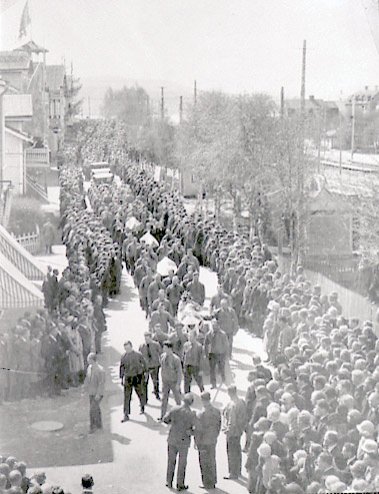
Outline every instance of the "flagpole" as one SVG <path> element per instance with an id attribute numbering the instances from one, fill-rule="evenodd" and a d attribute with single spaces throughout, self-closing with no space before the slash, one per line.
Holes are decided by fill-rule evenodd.
<path id="1" fill-rule="evenodd" d="M 31 0 L 27 0 L 28 2 L 28 6 L 30 22 L 30 40 L 28 41 L 32 41 L 33 38 L 32 33 L 32 16 L 30 12 L 31 12 L 30 7 L 32 3 L 32 1 Z"/>

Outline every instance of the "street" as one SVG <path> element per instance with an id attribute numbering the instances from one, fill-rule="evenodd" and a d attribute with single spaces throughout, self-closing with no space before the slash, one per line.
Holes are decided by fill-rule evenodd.
<path id="1" fill-rule="evenodd" d="M 118 367 L 124 341 L 131 340 L 136 350 L 143 341 L 143 334 L 148 328 L 148 322 L 140 307 L 137 291 L 134 287 L 132 279 L 124 270 L 121 294 L 110 302 L 106 310 L 108 330 L 103 337 L 103 350 L 100 361 L 107 373 L 106 395 L 102 404 L 104 432 L 88 436 L 88 401 L 83 389 L 72 389 L 56 399 L 42 398 L 37 404 L 25 399 L 16 406 L 8 405 L 8 409 L 13 411 L 3 425 L 2 437 L 8 436 L 9 451 L 26 461 L 32 471 L 37 468 L 46 471 L 49 482 L 61 485 L 73 494 L 79 492 L 81 475 L 89 473 L 95 478 L 95 492 L 121 494 L 125 492 L 148 493 L 166 493 L 165 481 L 168 426 L 157 421 L 160 413 L 160 403 L 153 395 L 151 389 L 145 415 L 140 415 L 137 396 L 133 395 L 131 416 L 129 423 L 121 423 L 122 415 L 123 392 L 118 375 Z M 251 353 L 262 353 L 261 341 L 240 330 L 235 339 L 234 357 L 226 376 L 232 377 L 243 397 L 247 386 L 247 375 L 251 367 Z M 221 432 L 217 448 L 218 488 L 215 492 L 236 493 L 245 492 L 244 479 L 239 482 L 224 480 L 223 476 L 228 474 L 225 437 Z M 205 492 L 199 488 L 201 481 L 197 453 L 192 444 L 189 455 L 186 480 L 192 493 Z M 30 428 L 31 422 L 46 419 L 62 421 L 64 428 L 55 433 L 39 432 Z M 215 293 L 217 281 L 215 274 L 202 268 L 200 278 L 206 287 L 207 305 L 211 296 Z M 42 262 L 61 268 L 65 263 L 62 249 L 54 246 L 55 255 L 40 258 Z M 16 441 L 12 441 L 13 434 L 7 434 L 7 424 L 13 428 L 25 427 L 23 443 L 35 446 L 26 449 Z M 211 392 L 213 404 L 221 408 L 227 403 L 226 385 Z M 192 390 L 195 396 L 194 408 L 198 410 L 200 406 L 199 391 L 194 383 Z M 170 406 L 175 402 L 170 398 Z M 39 442 L 42 447 L 35 448 Z M 28 413 L 31 407 L 34 413 Z"/>

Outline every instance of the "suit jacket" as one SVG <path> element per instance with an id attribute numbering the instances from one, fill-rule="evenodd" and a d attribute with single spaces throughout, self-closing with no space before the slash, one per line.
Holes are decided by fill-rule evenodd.
<path id="1" fill-rule="evenodd" d="M 160 356 L 162 351 L 159 343 L 153 340 L 148 347 L 147 343 L 142 344 L 139 349 L 140 352 L 144 358 L 147 364 L 147 368 L 154 368 L 160 366 Z M 150 356 L 149 354 L 150 351 Z"/>
<path id="2" fill-rule="evenodd" d="M 142 354 L 133 350 L 132 352 L 128 353 L 124 353 L 122 357 L 121 356 L 119 375 L 121 379 L 125 377 L 132 377 L 143 374 L 147 369 L 146 362 Z"/>
<path id="3" fill-rule="evenodd" d="M 102 396 L 104 395 L 105 381 L 105 372 L 102 366 L 98 364 L 92 364 L 88 366 L 86 375 L 85 382 L 89 396 L 99 395 Z"/>
<path id="4" fill-rule="evenodd" d="M 164 422 L 171 425 L 170 431 L 168 437 L 168 444 L 173 445 L 179 448 L 187 448 L 190 446 L 191 436 L 194 430 L 196 419 L 196 414 L 185 404 L 174 407 L 167 413 L 163 419 Z"/>
<path id="5" fill-rule="evenodd" d="M 220 432 L 221 426 L 221 414 L 219 410 L 212 405 L 210 405 L 202 411 L 198 412 L 197 417 L 195 429 L 195 441 L 198 446 L 205 445 L 216 445 L 218 436 Z"/>

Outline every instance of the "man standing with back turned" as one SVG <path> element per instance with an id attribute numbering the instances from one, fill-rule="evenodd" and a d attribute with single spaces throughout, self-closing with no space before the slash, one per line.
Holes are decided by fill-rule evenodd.
<path id="1" fill-rule="evenodd" d="M 171 424 L 168 440 L 168 459 L 166 481 L 166 486 L 172 489 L 172 484 L 174 476 L 177 456 L 179 455 L 179 460 L 177 474 L 177 491 L 183 491 L 189 489 L 185 484 L 185 477 L 187 462 L 188 451 L 194 429 L 196 418 L 196 413 L 190 409 L 193 402 L 193 397 L 191 393 L 187 393 L 184 397 L 183 404 L 172 408 L 164 417 L 163 420 L 166 424 Z"/>
<path id="2" fill-rule="evenodd" d="M 209 489 L 214 489 L 217 482 L 216 457 L 216 446 L 221 427 L 221 412 L 211 404 L 210 392 L 202 392 L 201 399 L 203 410 L 198 412 L 195 430 L 195 440 L 198 450 L 200 467 L 203 484 L 200 488 Z"/>

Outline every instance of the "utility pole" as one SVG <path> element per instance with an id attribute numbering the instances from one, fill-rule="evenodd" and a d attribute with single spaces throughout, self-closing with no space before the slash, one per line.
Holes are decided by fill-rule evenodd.
<path id="1" fill-rule="evenodd" d="M 148 118 L 150 115 L 150 98 L 148 94 L 146 97 L 146 112 Z"/>
<path id="2" fill-rule="evenodd" d="M 91 103 L 90 96 L 88 96 L 88 117 L 91 118 Z"/>
<path id="3" fill-rule="evenodd" d="M 45 147 L 47 143 L 47 120 L 49 116 L 50 115 L 47 115 L 46 107 L 49 102 L 49 95 L 46 103 L 46 51 L 44 48 L 43 54 L 42 87 L 42 105 L 43 127 L 43 143 Z M 39 54 L 38 57 L 39 59 Z"/>
<path id="4" fill-rule="evenodd" d="M 183 116 L 183 96 L 180 96 L 179 109 L 179 120 L 180 124 L 182 124 Z"/>
<path id="5" fill-rule="evenodd" d="M 194 80 L 194 105 L 198 104 L 197 103 L 197 82 L 198 81 Z"/>
<path id="6" fill-rule="evenodd" d="M 284 87 L 281 87 L 280 98 L 280 117 L 283 118 L 284 116 Z"/>
<path id="7" fill-rule="evenodd" d="M 304 149 L 305 127 L 305 88 L 306 66 L 306 40 L 303 41 L 302 64 L 301 83 L 300 126 L 300 138 L 299 149 L 297 186 L 298 192 L 298 209 L 296 235 L 296 252 L 295 259 L 293 259 L 293 268 L 297 265 L 302 265 L 304 258 L 305 225 L 304 196 L 304 172 L 305 160 Z"/>
<path id="8" fill-rule="evenodd" d="M 354 155 L 355 139 L 355 133 L 356 107 L 356 100 L 355 95 L 353 95 L 352 100 L 352 106 L 351 125 L 351 161 L 353 162 Z"/>
<path id="9" fill-rule="evenodd" d="M 164 118 L 164 114 L 165 110 L 164 103 L 164 88 L 162 85 L 161 90 L 161 119 L 163 122 Z"/>

